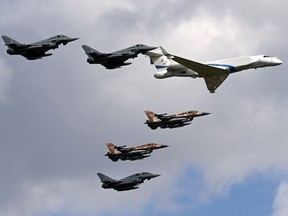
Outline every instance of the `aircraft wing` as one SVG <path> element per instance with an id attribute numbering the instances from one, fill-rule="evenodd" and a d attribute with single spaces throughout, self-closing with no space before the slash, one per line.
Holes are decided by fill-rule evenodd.
<path id="1" fill-rule="evenodd" d="M 117 186 L 121 186 L 119 187 L 124 186 L 134 186 L 139 184 L 140 182 L 132 180 L 120 180 L 119 182 L 118 180 Z"/>
<path id="2" fill-rule="evenodd" d="M 166 115 L 160 114 L 155 114 L 156 116 L 157 117 L 162 120 L 166 120 L 171 119 L 171 117 Z"/>
<path id="3" fill-rule="evenodd" d="M 122 179 L 124 180 L 119 180 L 115 186 L 115 189 L 119 191 L 125 190 L 129 190 L 136 189 L 139 187 L 135 187 L 141 183 L 142 182 L 140 182 L 133 180 L 128 180 Z"/>
<path id="4" fill-rule="evenodd" d="M 104 63 L 99 63 L 104 66 L 108 69 L 112 69 L 121 68 L 121 66 L 124 66 L 129 64 L 130 63 L 120 62 L 108 62 L 110 63 L 106 62 Z"/>
<path id="5" fill-rule="evenodd" d="M 118 56 L 116 57 L 112 56 L 114 57 L 109 57 L 104 59 L 99 63 L 101 64 L 107 68 L 107 69 L 111 69 L 120 68 L 122 66 L 128 65 L 132 63 L 126 62 L 124 62 L 130 58 L 131 57 Z"/>
<path id="6" fill-rule="evenodd" d="M 127 148 L 124 146 L 115 146 L 116 149 L 122 153 L 126 153 L 132 151 L 132 149 Z"/>
<path id="7" fill-rule="evenodd" d="M 105 58 L 110 56 L 113 54 L 108 53 L 104 53 L 96 52 L 98 53 L 94 52 L 90 52 L 92 53 L 89 53 L 89 55 L 96 59 L 99 58 Z"/>
<path id="8" fill-rule="evenodd" d="M 50 49 L 37 48 L 39 49 L 32 49 L 26 50 L 21 53 L 22 56 L 26 57 L 26 58 L 31 60 L 38 59 L 39 59 L 46 56 L 53 55 L 48 53 L 49 54 L 44 53 L 46 52 Z"/>
<path id="9" fill-rule="evenodd" d="M 123 153 L 129 153 L 128 156 L 140 156 L 144 154 L 147 154 L 149 152 L 146 150 L 131 150 Z"/>
<path id="10" fill-rule="evenodd" d="M 205 81 L 206 85 L 208 89 L 211 93 L 214 93 L 216 89 L 220 86 L 229 75 L 229 71 L 220 68 L 214 67 L 197 62 L 186 59 L 176 56 L 174 56 L 173 59 L 174 60 L 180 64 L 198 73 L 200 77 L 203 77 Z"/>
<path id="11" fill-rule="evenodd" d="M 13 48 L 11 49 L 17 49 L 15 50 L 20 49 L 24 49 L 30 47 L 30 45 L 24 44 L 4 44 L 7 45 L 9 47 Z"/>

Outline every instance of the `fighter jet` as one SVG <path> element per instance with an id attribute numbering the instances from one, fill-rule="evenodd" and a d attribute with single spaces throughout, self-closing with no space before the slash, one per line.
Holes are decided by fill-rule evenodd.
<path id="1" fill-rule="evenodd" d="M 97 173 L 102 183 L 102 188 L 107 189 L 113 188 L 114 190 L 119 191 L 124 191 L 138 189 L 139 187 L 137 186 L 144 182 L 145 179 L 149 180 L 152 178 L 154 178 L 160 176 L 159 174 L 152 174 L 147 172 L 143 172 L 141 173 L 137 173 L 129 176 L 125 178 L 119 180 L 113 179 L 101 173 Z"/>
<path id="2" fill-rule="evenodd" d="M 156 47 L 148 46 L 141 44 L 137 44 L 128 48 L 113 52 L 109 53 L 102 53 L 86 45 L 82 45 L 82 47 L 88 57 L 87 62 L 90 64 L 99 64 L 103 65 L 106 69 L 112 69 L 119 68 L 122 66 L 129 65 L 132 63 L 130 62 L 124 62 L 129 59 L 137 57 L 139 53 L 144 54 L 148 51 L 158 48 Z"/>
<path id="3" fill-rule="evenodd" d="M 207 87 L 210 93 L 214 93 L 217 88 L 221 85 L 228 76 L 232 73 L 255 68 L 255 69 L 264 67 L 275 66 L 282 64 L 282 61 L 276 57 L 270 57 L 267 55 L 261 55 L 240 57 L 232 58 L 209 62 L 201 63 L 190 60 L 174 55 L 169 54 L 164 48 L 160 46 L 159 49 L 147 52 L 146 55 L 150 57 L 151 64 L 155 64 L 157 71 L 153 76 L 158 79 L 162 79 L 170 77 L 188 77 L 195 78 L 200 77 L 204 78 Z"/>
<path id="4" fill-rule="evenodd" d="M 145 123 L 146 124 L 153 130 L 157 129 L 159 127 L 163 129 L 168 128 L 173 128 L 182 127 L 190 124 L 194 117 L 197 117 L 206 115 L 211 114 L 206 112 L 192 111 L 184 112 L 179 114 L 167 115 L 167 113 L 161 114 L 155 114 L 154 112 L 147 110 L 148 111 L 144 111 L 148 118 Z"/>
<path id="5" fill-rule="evenodd" d="M 50 56 L 53 54 L 51 53 L 45 53 L 49 50 L 58 48 L 60 44 L 66 45 L 68 43 L 76 40 L 80 38 L 73 38 L 63 35 L 57 35 L 47 39 L 40 41 L 28 44 L 21 43 L 7 36 L 3 35 L 2 38 L 4 41 L 6 46 L 8 46 L 7 53 L 11 55 L 21 55 L 25 57 L 26 59 L 31 60 L 42 59 L 40 58 Z"/>
<path id="6" fill-rule="evenodd" d="M 127 160 L 132 160 L 130 161 L 142 159 L 152 156 L 150 154 L 152 153 L 154 149 L 159 149 L 168 147 L 168 145 L 164 145 L 153 143 L 146 144 L 138 146 L 129 147 L 123 146 L 115 146 L 114 144 L 110 143 L 106 143 L 106 145 L 109 150 L 105 156 L 106 156 L 110 157 L 108 158 L 115 162 L 119 160 L 119 159 L 124 161 Z"/>

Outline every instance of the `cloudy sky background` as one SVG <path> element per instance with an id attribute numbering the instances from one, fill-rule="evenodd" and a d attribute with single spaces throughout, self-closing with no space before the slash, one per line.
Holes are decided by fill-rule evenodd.
<path id="1" fill-rule="evenodd" d="M 167 215 L 189 215 L 208 216 L 213 215 L 288 216 L 288 159 L 287 130 L 288 120 L 287 79 L 287 2 L 279 0 L 273 1 L 172 1 L 137 1 L 125 0 L 121 1 L 61 0 L 1 0 L 0 5 L 0 25 L 1 35 L 7 35 L 19 41 L 28 43 L 44 39 L 57 34 L 63 34 L 81 39 L 53 51 L 54 55 L 38 61 L 29 61 L 20 56 L 8 56 L 4 44 L 0 48 L 0 213 L 4 216 L 52 216 Z M 171 53 L 198 61 L 207 61 L 244 55 L 266 54 L 279 57 L 284 62 L 281 66 L 241 72 L 229 76 L 213 95 L 209 93 L 203 79 L 177 78 L 157 80 L 152 76 L 156 71 L 144 55 L 130 61 L 134 64 L 115 70 L 107 70 L 100 65 L 89 65 L 81 45 L 86 44 L 98 50 L 106 52 L 124 48 L 137 43 L 141 43 L 153 46 L 162 46 Z M 192 125 L 178 129 L 153 131 L 143 124 L 146 119 L 144 112 L 147 108 L 159 113 L 174 113 L 191 110 L 211 112 L 210 116 L 194 119 Z M 168 144 L 169 148 L 154 152 L 151 157 L 141 161 L 113 163 L 104 156 L 107 142 L 128 146 L 152 142 Z M 161 174 L 161 176 L 143 184 L 138 190 L 123 192 L 102 189 L 96 173 L 102 172 L 114 178 L 121 178 L 142 170 Z"/>

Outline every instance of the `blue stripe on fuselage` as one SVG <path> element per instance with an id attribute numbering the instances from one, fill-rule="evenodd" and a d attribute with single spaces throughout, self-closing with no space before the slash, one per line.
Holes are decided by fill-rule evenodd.
<path id="1" fill-rule="evenodd" d="M 236 68 L 234 66 L 226 64 L 207 64 L 208 66 L 219 67 L 224 67 L 228 68 L 230 72 L 236 72 Z"/>
<path id="2" fill-rule="evenodd" d="M 160 65 L 155 65 L 156 69 L 161 69 L 168 68 L 168 66 Z"/>

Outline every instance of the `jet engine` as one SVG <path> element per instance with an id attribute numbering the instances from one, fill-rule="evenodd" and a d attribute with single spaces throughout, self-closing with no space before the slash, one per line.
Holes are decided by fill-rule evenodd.
<path id="1" fill-rule="evenodd" d="M 16 55 L 15 51 L 13 49 L 9 48 L 8 47 L 7 52 L 8 54 L 12 55 Z"/>

